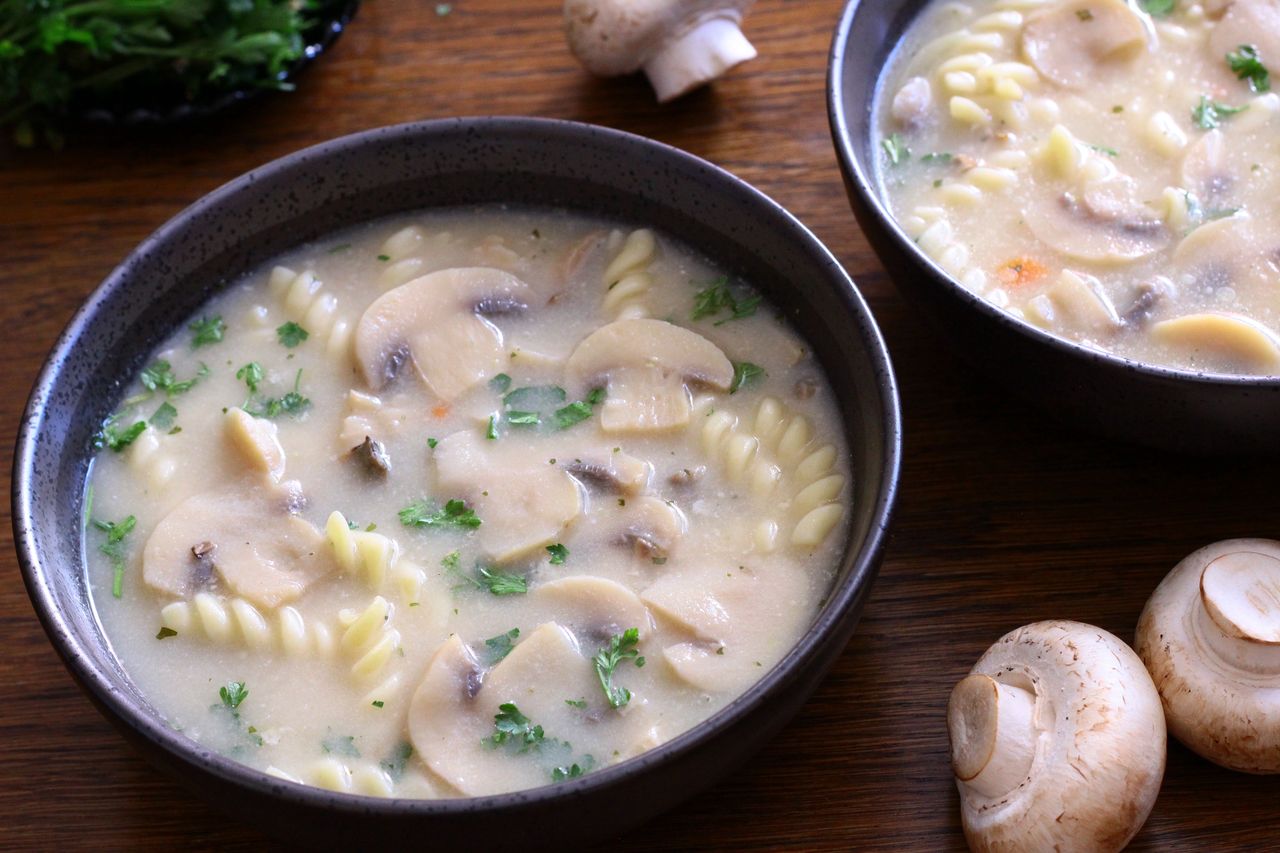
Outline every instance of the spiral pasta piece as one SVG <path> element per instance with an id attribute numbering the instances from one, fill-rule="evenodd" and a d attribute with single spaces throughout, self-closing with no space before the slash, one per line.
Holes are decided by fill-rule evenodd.
<path id="1" fill-rule="evenodd" d="M 310 271 L 298 273 L 281 265 L 272 270 L 268 282 L 268 288 L 281 305 L 287 319 L 298 323 L 324 345 L 327 354 L 344 365 L 351 356 L 353 333 L 353 326 L 346 318 L 340 315 L 338 298 L 332 294 L 324 292 L 324 284 Z"/>
<path id="2" fill-rule="evenodd" d="M 334 637 L 328 626 L 306 620 L 295 607 L 285 606 L 265 614 L 243 599 L 222 599 L 210 593 L 200 591 L 189 601 L 172 602 L 161 609 L 161 625 L 183 637 L 198 635 L 220 644 L 242 644 L 256 651 L 281 651 L 293 656 L 311 655 L 330 656 L 335 648 Z"/>
<path id="3" fill-rule="evenodd" d="M 603 276 L 606 292 L 602 306 L 605 312 L 619 319 L 643 318 L 651 315 L 644 301 L 653 283 L 652 275 L 648 271 L 657 249 L 656 238 L 650 229 L 636 229 L 628 235 L 619 252 L 609 264 Z"/>
<path id="4" fill-rule="evenodd" d="M 376 766 L 365 764 L 349 765 L 333 757 L 327 757 L 318 761 L 308 769 L 306 782 L 315 786 L 338 792 L 380 797 L 391 797 L 394 791 L 394 782 L 386 771 Z M 280 771 L 273 775 L 299 782 L 303 781 Z"/>
<path id="5" fill-rule="evenodd" d="M 372 678 L 383 671 L 400 645 L 400 633 L 390 625 L 392 607 L 382 596 L 376 596 L 363 611 L 344 610 L 339 613 L 339 620 L 345 627 L 338 645 L 345 656 L 355 659 L 351 666 L 351 673 L 361 679 Z"/>
<path id="6" fill-rule="evenodd" d="M 425 572 L 410 561 L 400 559 L 399 545 L 394 539 L 372 531 L 353 530 L 342 512 L 333 511 L 326 522 L 325 534 L 334 551 L 335 559 L 344 572 L 362 578 L 371 589 L 379 590 L 389 579 L 409 602 L 418 602 L 425 579 Z"/>

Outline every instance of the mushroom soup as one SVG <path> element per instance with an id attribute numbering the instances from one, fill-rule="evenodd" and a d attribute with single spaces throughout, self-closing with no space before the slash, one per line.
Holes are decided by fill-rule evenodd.
<path id="1" fill-rule="evenodd" d="M 692 727 L 744 691 L 779 661 L 809 626 L 833 578 L 847 525 L 850 470 L 832 392 L 809 350 L 750 289 L 674 241 L 645 229 L 628 232 L 566 213 L 485 208 L 432 213 L 360 227 L 290 253 L 235 282 L 157 352 L 103 429 L 85 517 L 89 580 L 99 618 L 126 671 L 172 725 L 200 743 L 285 779 L 361 794 L 415 797 L 481 796 L 564 780 L 631 757 Z"/>
<path id="2" fill-rule="evenodd" d="M 919 247 L 965 287 L 1006 311 L 1059 336 L 1142 362 L 1210 372 L 1266 375 L 1280 373 L 1280 118 L 1280 96 L 1270 90 L 1269 70 L 1280 69 L 1280 5 L 1274 0 L 1165 0 L 977 0 L 935 3 L 920 15 L 884 77 L 876 109 L 881 130 L 880 177 L 893 214 Z"/>

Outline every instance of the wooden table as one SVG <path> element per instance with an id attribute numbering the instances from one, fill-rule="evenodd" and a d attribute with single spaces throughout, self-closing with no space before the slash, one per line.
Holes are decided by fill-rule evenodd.
<path id="1" fill-rule="evenodd" d="M 425 0 L 368 1 L 349 31 L 291 95 L 268 97 L 215 123 L 133 136 L 89 133 L 59 152 L 0 148 L 1 354 L 0 430 L 10 446 L 26 394 L 49 347 L 79 302 L 136 243 L 185 205 L 249 168 L 314 142 L 379 125 L 451 115 L 526 114 L 585 120 L 636 132 L 676 145 L 732 170 L 778 200 L 812 228 L 849 269 L 868 298 L 892 348 L 902 389 L 906 436 L 901 497 L 887 558 L 854 641 L 802 713 L 762 754 L 722 784 L 608 847 L 613 851 L 699 849 L 963 849 L 944 722 L 948 691 L 993 640 L 1020 624 L 1048 617 L 1089 621 L 1129 639 L 1145 598 L 1172 564 L 1203 543 L 1232 536 L 1275 535 L 1280 469 L 1275 463 L 1191 461 L 1066 433 L 1051 416 L 1007 399 L 957 359 L 898 297 L 848 212 L 829 136 L 824 103 L 826 54 L 841 0 L 762 0 L 745 29 L 762 55 L 710 89 L 660 108 L 642 79 L 594 81 L 577 66 L 564 45 L 557 0 L 456 0 L 447 15 Z M 2 652 L 0 656 L 0 846 L 33 849 L 170 849 L 188 845 L 260 849 L 266 842 L 257 832 L 210 808 L 147 766 L 81 696 L 42 633 L 20 581 L 7 517 L 0 529 Z M 1280 850 L 1274 818 L 1280 781 L 1225 772 L 1171 742 L 1163 793 L 1133 849 Z"/>

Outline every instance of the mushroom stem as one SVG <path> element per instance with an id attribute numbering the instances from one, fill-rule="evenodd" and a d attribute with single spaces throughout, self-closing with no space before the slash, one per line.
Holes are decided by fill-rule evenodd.
<path id="1" fill-rule="evenodd" d="M 697 23 L 690 29 L 663 45 L 643 66 L 660 102 L 669 101 L 719 76 L 734 66 L 755 57 L 758 53 L 741 31 L 737 21 L 722 17 L 713 17 Z"/>
<path id="2" fill-rule="evenodd" d="M 1280 559 L 1254 551 L 1237 551 L 1225 554 L 1210 562 L 1201 573 L 1199 605 L 1196 609 L 1196 629 L 1205 645 L 1224 662 L 1241 670 L 1262 675 L 1280 675 Z"/>
<path id="3" fill-rule="evenodd" d="M 982 674 L 973 674 L 960 681 L 952 691 L 948 708 L 948 720 L 954 773 L 961 782 L 983 796 L 992 798 L 1002 796 L 1028 777 L 1035 756 L 1035 694 L 1022 688 L 1001 682 Z"/>

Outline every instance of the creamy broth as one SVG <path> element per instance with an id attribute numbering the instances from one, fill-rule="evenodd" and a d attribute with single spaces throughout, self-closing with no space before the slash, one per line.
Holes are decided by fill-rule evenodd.
<path id="1" fill-rule="evenodd" d="M 768 672 L 805 631 L 829 588 L 847 527 L 851 472 L 831 389 L 808 349 L 753 292 L 674 240 L 561 212 L 487 207 L 436 212 L 367 224 L 289 253 L 236 281 L 158 351 L 107 426 L 92 472 L 86 543 L 91 594 L 108 639 L 131 678 L 172 726 L 202 744 L 288 780 L 361 794 L 408 797 L 470 796 L 534 787 L 591 772 L 660 744 L 708 717 Z"/>
<path id="2" fill-rule="evenodd" d="M 1274 0 L 1228 0 L 1127 3 L 1122 0 L 978 0 L 933 3 L 919 16 L 888 69 L 876 109 L 882 133 L 880 175 L 894 215 L 922 250 L 966 287 L 999 307 L 1054 334 L 1143 362 L 1212 372 L 1269 375 L 1280 371 L 1280 96 L 1270 90 L 1270 72 L 1280 71 L 1280 5 Z"/>

